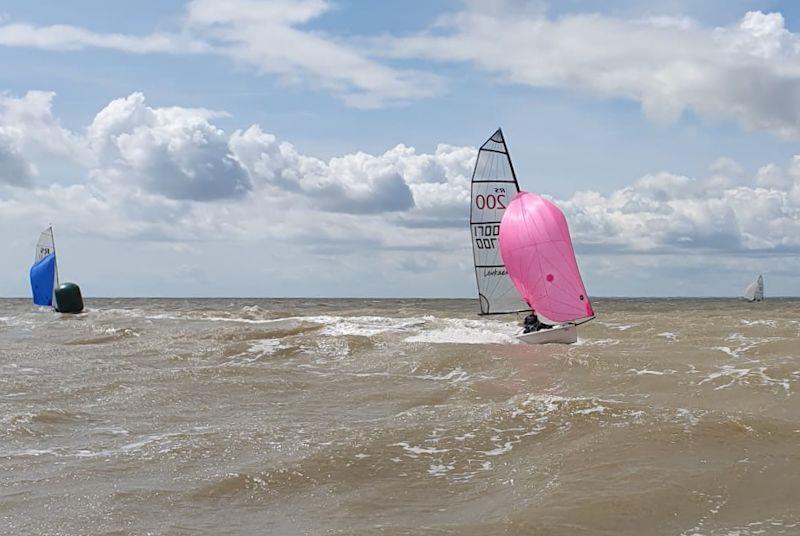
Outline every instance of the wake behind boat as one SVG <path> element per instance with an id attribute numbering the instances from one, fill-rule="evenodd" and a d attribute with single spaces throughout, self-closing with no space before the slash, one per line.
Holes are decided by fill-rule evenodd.
<path id="1" fill-rule="evenodd" d="M 534 310 L 542 322 L 551 328 L 519 334 L 518 339 L 530 344 L 555 343 L 573 343 L 577 341 L 577 325 L 595 317 L 577 266 L 565 217 L 558 207 L 535 194 L 520 192 L 516 176 L 502 131 L 498 129 L 480 148 L 472 178 L 470 223 L 480 310 L 481 315 L 525 312 Z"/>

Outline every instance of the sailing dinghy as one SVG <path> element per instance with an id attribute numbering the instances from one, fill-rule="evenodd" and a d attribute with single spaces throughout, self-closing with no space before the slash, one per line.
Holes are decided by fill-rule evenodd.
<path id="1" fill-rule="evenodd" d="M 593 311 L 578 273 L 564 217 L 556 207 L 560 220 L 551 225 L 534 225 L 533 230 L 544 229 L 547 233 L 562 230 L 566 233 L 566 242 L 561 246 L 533 243 L 527 244 L 527 240 L 537 235 L 516 222 L 526 217 L 527 202 L 514 202 L 521 197 L 534 195 L 520 193 L 516 175 L 502 131 L 498 129 L 479 149 L 472 179 L 470 223 L 475 270 L 481 315 L 529 312 L 533 307 L 542 321 L 555 327 L 550 329 L 519 335 L 520 340 L 533 344 L 554 342 L 573 343 L 577 341 L 576 325 L 593 317 Z M 555 290 L 567 284 L 581 287 L 576 299 L 585 307 L 572 306 L 566 312 L 556 304 L 557 300 L 568 299 Z M 547 272 L 560 274 L 556 283 L 536 286 L 528 278 L 544 265 L 553 268 Z M 531 254 L 518 262 L 518 246 L 525 246 Z M 553 218 L 556 214 L 549 212 L 536 217 Z M 570 273 L 569 278 L 562 281 L 561 274 Z M 571 256 L 574 274 L 567 261 Z M 504 235 L 506 246 L 502 245 Z"/>
<path id="2" fill-rule="evenodd" d="M 33 299 L 34 304 L 42 306 L 53 306 L 54 302 L 55 290 L 58 286 L 58 274 L 53 231 L 52 226 L 41 233 L 36 245 L 34 265 L 30 268 L 30 277 Z"/>
<path id="3" fill-rule="evenodd" d="M 745 289 L 743 297 L 748 301 L 753 302 L 759 302 L 764 300 L 764 285 L 763 276 L 759 275 L 756 281 L 752 283 Z"/>
<path id="4" fill-rule="evenodd" d="M 501 222 L 499 239 L 501 254 L 510 277 L 523 300 L 534 310 L 541 321 L 555 327 L 520 335 L 522 341 L 533 344 L 552 342 L 569 343 L 577 342 L 576 326 L 594 318 L 594 312 L 579 271 L 572 244 L 566 219 L 561 210 L 552 202 L 534 193 L 520 192 L 510 203 Z"/>
<path id="5" fill-rule="evenodd" d="M 83 311 L 83 301 L 79 287 L 73 283 L 66 283 L 59 285 L 57 260 L 52 225 L 41 233 L 36 245 L 34 263 L 30 269 L 30 278 L 33 303 L 40 306 L 52 306 L 56 311 L 64 313 L 77 313 Z"/>

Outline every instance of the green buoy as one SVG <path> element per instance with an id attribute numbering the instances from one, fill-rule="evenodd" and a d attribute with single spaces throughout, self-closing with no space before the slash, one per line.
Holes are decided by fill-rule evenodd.
<path id="1" fill-rule="evenodd" d="M 55 310 L 61 313 L 79 313 L 83 310 L 84 305 L 80 289 L 77 284 L 67 282 L 59 285 L 55 292 Z"/>

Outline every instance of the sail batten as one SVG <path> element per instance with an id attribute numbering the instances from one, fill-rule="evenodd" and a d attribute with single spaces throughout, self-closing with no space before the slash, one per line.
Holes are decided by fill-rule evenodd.
<path id="1" fill-rule="evenodd" d="M 501 221 L 507 205 L 519 191 L 516 177 L 502 132 L 499 128 L 479 149 L 472 177 L 471 192 L 470 226 L 475 270 L 481 314 L 498 314 L 524 311 L 528 309 L 517 293 L 506 269 L 499 251 L 499 233 Z"/>

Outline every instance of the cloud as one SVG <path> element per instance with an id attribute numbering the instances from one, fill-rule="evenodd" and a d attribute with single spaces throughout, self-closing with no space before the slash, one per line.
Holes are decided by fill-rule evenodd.
<path id="1" fill-rule="evenodd" d="M 236 131 L 231 137 L 230 145 L 233 153 L 250 175 L 254 183 L 289 192 L 299 193 L 311 199 L 315 207 L 334 212 L 357 213 L 381 213 L 413 210 L 418 213 L 433 211 L 452 213 L 454 208 L 461 215 L 465 214 L 465 205 L 468 201 L 469 178 L 475 155 L 475 149 L 440 145 L 435 154 L 417 154 L 413 148 L 399 145 L 378 156 L 361 152 L 333 158 L 326 162 L 310 156 L 299 154 L 291 144 L 278 142 L 274 136 L 265 133 L 256 125 L 244 131 Z"/>
<path id="2" fill-rule="evenodd" d="M 66 165 L 83 165 L 91 156 L 82 138 L 63 128 L 52 112 L 52 102 L 54 92 L 30 91 L 20 98 L 0 93 L 0 182 L 19 187 L 34 187 L 40 174 L 39 169 L 42 165 L 55 164 L 62 167 Z"/>
<path id="3" fill-rule="evenodd" d="M 35 26 L 30 24 L 11 23 L 0 26 L 0 45 L 12 47 L 25 47 L 49 50 L 81 50 L 89 48 L 100 48 L 140 54 L 151 53 L 193 53 L 206 52 L 210 49 L 207 44 L 184 35 L 159 33 L 142 36 L 133 36 L 116 33 L 112 34 L 98 33 L 82 28 L 66 25 Z"/>
<path id="4" fill-rule="evenodd" d="M 595 251 L 681 253 L 695 251 L 711 251 L 743 254 L 800 252 L 800 184 L 796 176 L 789 180 L 781 180 L 782 188 L 763 186 L 762 171 L 746 185 L 727 186 L 714 175 L 698 179 L 666 173 L 660 173 L 643 177 L 627 187 L 605 195 L 595 192 L 578 192 L 568 200 L 560 203 L 566 212 L 577 244 L 591 247 Z M 769 166 L 772 174 L 787 174 L 774 164 Z"/>
<path id="5" fill-rule="evenodd" d="M 470 2 L 461 11 L 443 16 L 436 25 L 428 31 L 405 37 L 389 37 L 377 40 L 375 46 L 390 57 L 467 63 L 496 76 L 503 82 L 545 88 L 565 88 L 609 98 L 622 98 L 640 102 L 644 113 L 655 122 L 673 122 L 687 109 L 706 119 L 735 121 L 749 129 L 770 132 L 785 138 L 800 138 L 800 35 L 787 31 L 782 14 L 775 13 L 748 12 L 736 26 L 706 28 L 689 19 L 659 18 L 629 20 L 600 15 L 573 15 L 550 19 L 540 9 L 520 10 L 511 2 L 504 8 L 478 8 Z"/>
<path id="6" fill-rule="evenodd" d="M 143 35 L 95 32 L 84 28 L 67 25 L 38 26 L 20 23 L 0 24 L 0 46 L 33 48 L 66 51 L 99 48 L 137 54 L 167 53 L 172 54 L 212 54 L 225 56 L 260 73 L 277 76 L 283 84 L 305 83 L 329 91 L 353 107 L 370 108 L 428 97 L 440 93 L 443 87 L 441 78 L 433 73 L 393 67 L 370 58 L 360 44 L 302 27 L 332 10 L 332 4 L 323 0 L 272 0 L 268 2 L 253 0 L 233 0 L 222 2 L 211 0 L 193 0 L 188 2 L 179 28 L 173 32 L 159 32 Z"/>
<path id="7" fill-rule="evenodd" d="M 64 129 L 52 112 L 52 95 L 27 98 L 4 97 L 26 121 L 14 120 L 13 138 L 0 138 L 0 170 L 12 169 L 6 161 L 40 170 L 26 180 L 0 181 L 0 233 L 7 242 L 25 248 L 21 236 L 35 236 L 39 227 L 50 222 L 93 244 L 87 256 L 101 248 L 106 256 L 147 255 L 155 273 L 167 266 L 204 266 L 200 275 L 222 289 L 240 288 L 229 277 L 231 263 L 248 265 L 259 278 L 293 283 L 293 291 L 272 285 L 266 293 L 344 293 L 391 294 L 462 295 L 471 288 L 471 255 L 467 226 L 471 175 L 476 149 L 442 144 L 429 154 L 401 144 L 377 154 L 356 152 L 325 160 L 303 153 L 258 125 L 228 133 L 214 124 L 220 114 L 206 109 L 150 106 L 143 95 L 136 93 L 109 102 L 80 133 Z M 647 174 L 623 188 L 607 192 L 581 191 L 557 202 L 566 213 L 583 268 L 589 279 L 601 278 L 615 294 L 649 293 L 653 271 L 659 270 L 674 292 L 691 294 L 694 287 L 677 287 L 684 274 L 715 269 L 717 259 L 729 285 L 745 279 L 743 271 L 763 270 L 764 258 L 774 268 L 800 256 L 800 155 L 787 164 L 768 163 L 751 176 L 732 158 L 717 158 L 704 176 L 692 177 L 665 172 Z M 71 184 L 59 184 L 43 161 L 60 152 L 62 143 L 79 148 L 89 156 L 80 159 L 84 173 Z M 38 153 L 29 145 L 36 134 L 49 131 L 62 141 Z M 150 278 L 122 265 L 115 267 L 129 278 Z M 322 266 L 345 277 L 317 274 Z M 206 271 L 205 265 L 218 265 L 218 272 Z"/>
<path id="8" fill-rule="evenodd" d="M 94 118 L 83 133 L 72 132 L 62 127 L 52 112 L 53 93 L 30 92 L 21 98 L 6 96 L 0 98 L 0 158 L 3 181 L 10 184 L 32 186 L 31 178 L 36 175 L 36 163 L 53 157 L 68 158 L 83 169 L 90 179 L 86 184 L 105 194 L 121 192 L 178 201 L 210 201 L 251 197 L 291 198 L 292 202 L 323 211 L 356 214 L 407 212 L 411 215 L 465 214 L 464 204 L 468 202 L 469 177 L 475 154 L 475 149 L 440 145 L 434 154 L 417 154 L 413 148 L 399 145 L 379 155 L 357 152 L 324 160 L 298 152 L 290 142 L 280 141 L 257 125 L 228 134 L 213 123 L 222 113 L 200 108 L 148 106 L 144 94 L 136 93 L 111 101 Z M 43 186 L 49 185 L 53 177 L 44 177 Z"/>
<path id="9" fill-rule="evenodd" d="M 336 35 L 318 29 L 320 20 L 336 8 L 328 0 L 233 0 L 226 2 L 190 0 L 174 32 L 155 32 L 143 35 L 102 33 L 67 25 L 38 26 L 13 22 L 0 23 L 0 46 L 29 47 L 51 50 L 109 49 L 132 53 L 211 54 L 224 56 L 259 73 L 276 77 L 281 83 L 309 85 L 329 92 L 351 106 L 367 108 L 431 97 L 443 93 L 444 79 L 430 63 L 467 64 L 497 78 L 501 82 L 541 88 L 558 88 L 613 99 L 638 101 L 647 117 L 656 122 L 673 123 L 687 110 L 709 121 L 734 121 L 746 128 L 793 139 L 800 137 L 800 34 L 789 31 L 781 13 L 746 12 L 737 24 L 712 29 L 686 17 L 655 17 L 631 19 L 595 14 L 578 14 L 552 18 L 540 2 L 463 2 L 461 9 L 444 14 L 431 28 L 406 35 Z M 398 60 L 414 62 L 414 70 L 398 64 Z"/>
<path id="10" fill-rule="evenodd" d="M 421 153 L 402 143 L 379 154 L 356 152 L 324 160 L 302 152 L 256 125 L 229 134 L 214 124 L 220 113 L 196 108 L 151 106 L 142 94 L 135 93 L 104 106 L 82 133 L 67 131 L 52 114 L 52 94 L 4 98 L 5 108 L 14 107 L 12 137 L 0 137 L 0 178 L 0 230 L 49 222 L 68 225 L 72 233 L 118 244 L 143 243 L 177 245 L 190 252 L 249 244 L 236 262 L 246 262 L 257 251 L 280 263 L 287 259 L 329 263 L 349 272 L 356 282 L 368 265 L 387 274 L 427 273 L 439 278 L 443 269 L 469 277 L 470 253 L 467 225 L 471 173 L 476 149 L 440 144 L 433 153 Z M 643 266 L 662 258 L 678 273 L 681 259 L 715 257 L 750 259 L 758 257 L 781 258 L 800 255 L 800 155 L 787 165 L 767 164 L 750 177 L 732 158 L 721 158 L 712 162 L 705 176 L 691 177 L 665 172 L 647 174 L 623 188 L 608 192 L 581 191 L 558 203 L 566 213 L 578 251 L 599 274 L 619 255 L 634 258 Z M 40 161 L 63 151 L 63 144 L 84 150 L 83 176 L 71 184 L 60 184 Z M 44 131 L 61 140 L 38 154 L 29 142 Z M 10 182 L 6 177 L 14 165 L 30 172 L 41 167 L 39 175 L 15 174 Z"/>
<path id="11" fill-rule="evenodd" d="M 14 142 L 3 132 L 3 128 L 0 126 L 0 183 L 4 183 L 16 186 L 29 186 L 31 183 L 31 179 L 35 173 L 33 166 L 23 158 L 16 147 Z"/>
<path id="12" fill-rule="evenodd" d="M 226 134 L 209 121 L 218 114 L 207 110 L 175 107 L 149 108 L 142 93 L 135 93 L 125 98 L 114 100 L 98 113 L 88 130 L 88 142 L 98 161 L 98 167 L 92 171 L 96 179 L 116 184 L 129 183 L 138 185 L 150 192 L 159 193 L 169 198 L 202 201 L 245 195 L 252 187 L 246 172 L 230 153 Z"/>
<path id="13" fill-rule="evenodd" d="M 80 137 L 63 128 L 52 112 L 52 103 L 55 93 L 40 91 L 28 91 L 23 97 L 15 97 L 0 93 L 0 145 L 7 147 L 5 152 L 15 154 L 22 167 L 31 169 L 30 161 L 38 159 L 60 159 L 78 162 L 88 157 L 88 152 Z"/>
<path id="14" fill-rule="evenodd" d="M 410 100 L 430 96 L 438 92 L 441 84 L 438 77 L 432 74 L 392 68 L 368 58 L 362 48 L 328 36 L 318 31 L 302 30 L 301 26 L 330 11 L 333 5 L 323 0 L 277 0 L 270 2 L 260 2 L 252 0 L 238 0 L 222 3 L 211 0 L 193 0 L 187 7 L 187 28 L 212 42 L 215 50 L 264 73 L 277 74 L 286 82 L 310 80 L 340 96 L 350 105 L 357 107 L 374 107 L 389 102 Z"/>

